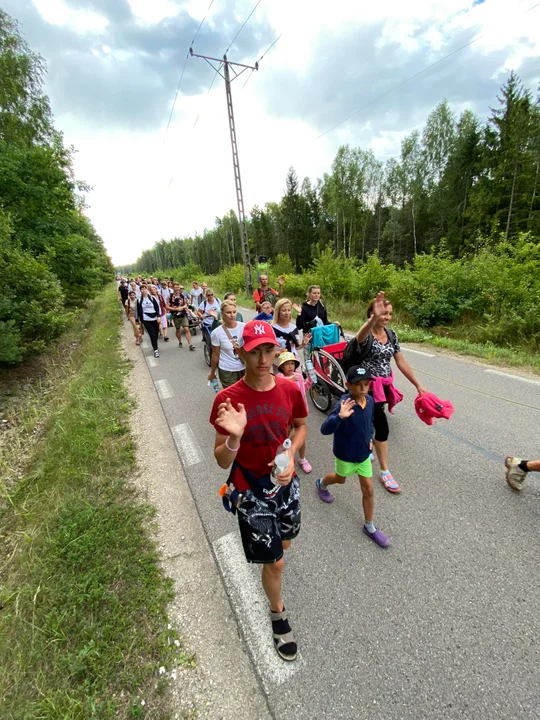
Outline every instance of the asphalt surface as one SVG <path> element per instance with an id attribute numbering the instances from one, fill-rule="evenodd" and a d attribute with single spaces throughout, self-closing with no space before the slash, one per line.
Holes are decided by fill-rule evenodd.
<path id="1" fill-rule="evenodd" d="M 425 388 L 454 403 L 455 416 L 428 428 L 413 413 L 414 388 L 398 373 L 396 383 L 406 397 L 390 419 L 390 468 L 404 491 L 398 496 L 388 494 L 375 478 L 375 523 L 392 539 L 390 548 L 382 551 L 362 534 L 361 496 L 357 480 L 352 478 L 334 491 L 335 503 L 325 506 L 315 492 L 314 481 L 333 467 L 331 438 L 319 434 L 324 415 L 309 404 L 307 455 L 315 470 L 308 476 L 301 474 L 303 530 L 286 557 L 283 595 L 302 655 L 296 664 L 283 664 L 275 655 L 258 582 L 258 569 L 243 563 L 234 518 L 223 510 L 217 490 L 228 475 L 213 460 L 214 429 L 207 423 L 214 394 L 208 386 L 200 332 L 195 339 L 196 352 L 178 348 L 173 331 L 170 343 L 160 342 L 160 358 L 155 362 L 148 341 L 142 349 L 176 443 L 202 523 L 218 564 L 243 636 L 275 717 L 285 720 L 350 719 L 540 718 L 540 533 L 540 476 L 532 474 L 522 494 L 513 493 L 504 481 L 503 457 L 513 453 L 529 459 L 540 457 L 540 381 L 423 348 L 403 350 Z"/>

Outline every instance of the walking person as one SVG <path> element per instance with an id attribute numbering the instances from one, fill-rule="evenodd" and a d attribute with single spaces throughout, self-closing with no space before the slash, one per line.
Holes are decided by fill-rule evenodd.
<path id="1" fill-rule="evenodd" d="M 518 491 L 522 490 L 529 472 L 540 472 L 540 460 L 523 460 L 517 457 L 509 456 L 505 459 L 506 473 L 506 478 L 507 482 L 512 489 Z"/>
<path id="2" fill-rule="evenodd" d="M 373 522 L 374 506 L 374 496 L 372 478 L 371 452 L 374 410 L 374 402 L 368 393 L 373 378 L 364 367 L 354 366 L 348 370 L 346 386 L 349 391 L 342 396 L 330 415 L 321 426 L 321 433 L 325 435 L 334 434 L 333 449 L 335 460 L 335 472 L 329 473 L 315 482 L 320 499 L 326 503 L 332 503 L 334 498 L 327 487 L 336 484 L 344 484 L 348 476 L 357 474 L 360 482 L 364 515 L 363 532 L 380 547 L 386 548 L 390 543 L 386 535 L 376 528 Z"/>
<path id="3" fill-rule="evenodd" d="M 390 472 L 388 465 L 388 446 L 389 426 L 385 411 L 385 404 L 392 413 L 393 407 L 404 397 L 394 386 L 394 378 L 391 366 L 392 357 L 399 370 L 416 389 L 420 395 L 427 391 L 419 383 L 403 354 L 396 333 L 388 327 L 392 317 L 392 305 L 383 292 L 379 292 L 367 309 L 367 320 L 361 327 L 353 340 L 351 360 L 352 364 L 361 364 L 373 378 L 371 391 L 375 404 L 374 411 L 375 447 L 380 469 L 379 480 L 390 493 L 401 493 L 401 488 Z"/>
<path id="4" fill-rule="evenodd" d="M 183 347 L 182 338 L 182 329 L 184 333 L 189 346 L 190 351 L 194 351 L 195 347 L 192 341 L 189 325 L 188 311 L 189 311 L 188 301 L 184 292 L 183 293 L 179 283 L 173 283 L 173 291 L 169 298 L 166 308 L 171 314 L 179 347 Z"/>
<path id="5" fill-rule="evenodd" d="M 330 324 L 328 319 L 327 310 L 321 299 L 321 290 L 319 285 L 312 285 L 308 287 L 306 300 L 300 308 L 296 303 L 293 307 L 297 311 L 298 315 L 296 319 L 296 325 L 298 329 L 305 332 L 313 329 L 313 327 L 320 325 L 326 325 Z"/>
<path id="6" fill-rule="evenodd" d="M 261 313 L 261 306 L 264 301 L 268 301 L 272 306 L 275 306 L 277 299 L 282 296 L 285 279 L 284 275 L 282 275 L 278 278 L 279 292 L 269 286 L 268 281 L 268 276 L 264 274 L 261 275 L 259 280 L 260 284 L 253 294 L 253 299 L 255 302 L 257 313 Z"/>
<path id="7" fill-rule="evenodd" d="M 243 328 L 243 343 L 238 352 L 246 367 L 244 378 L 216 395 L 209 421 L 216 430 L 214 454 L 219 466 L 225 469 L 231 468 L 228 482 L 231 502 L 237 515 L 245 555 L 248 562 L 262 564 L 262 585 L 270 605 L 270 615 L 275 649 L 281 658 L 289 662 L 297 658 L 297 645 L 282 598 L 283 554 L 300 531 L 301 515 L 298 478 L 295 472 L 294 453 L 306 440 L 306 410 L 299 390 L 290 382 L 271 374 L 277 341 L 271 326 L 266 322 L 250 321 Z M 271 472 L 278 449 L 289 437 L 292 429 L 290 463 L 284 471 L 273 476 Z"/>
<path id="8" fill-rule="evenodd" d="M 198 281 L 192 281 L 191 300 L 191 304 L 194 305 L 195 309 L 198 309 L 199 305 L 204 299 L 203 292 Z"/>
<path id="9" fill-rule="evenodd" d="M 278 371 L 280 375 L 296 384 L 302 395 L 305 405 L 306 413 L 309 413 L 308 408 L 306 395 L 306 391 L 311 385 L 311 379 L 305 380 L 301 371 L 299 370 L 300 362 L 292 353 L 284 352 L 278 356 Z M 299 449 L 299 464 L 303 471 L 307 474 L 311 473 L 313 468 L 306 457 L 306 442 Z"/>
<path id="10" fill-rule="evenodd" d="M 136 320 L 137 304 L 137 300 L 136 295 L 134 291 L 130 291 L 128 297 L 125 302 L 125 309 L 126 315 L 133 328 L 135 340 L 136 345 L 140 345 L 141 341 L 141 335 L 140 326 Z"/>
<path id="11" fill-rule="evenodd" d="M 137 317 L 142 323 L 150 339 L 154 353 L 154 357 L 159 357 L 158 342 L 159 327 L 161 320 L 159 304 L 155 297 L 149 294 L 148 286 L 141 284 L 141 296 L 137 302 Z"/>
<path id="12" fill-rule="evenodd" d="M 216 379 L 216 368 L 222 388 L 227 388 L 240 380 L 245 375 L 245 366 L 238 353 L 239 346 L 242 342 L 242 331 L 245 323 L 237 321 L 236 304 L 229 300 L 224 300 L 221 307 L 222 324 L 211 332 L 211 341 L 213 349 L 211 363 L 211 368 L 208 378 L 209 382 Z"/>
<path id="13" fill-rule="evenodd" d="M 276 303 L 274 311 L 274 317 L 272 326 L 281 348 L 298 356 L 298 350 L 306 346 L 309 342 L 311 338 L 311 333 L 305 333 L 302 342 L 299 338 L 299 331 L 295 323 L 292 322 L 292 304 L 290 300 L 286 298 L 282 298 Z"/>
<path id="14" fill-rule="evenodd" d="M 226 292 L 224 296 L 224 301 L 227 300 L 231 300 L 236 306 L 237 302 L 235 293 L 230 292 Z M 242 314 L 237 310 L 237 314 L 236 317 L 237 321 L 242 322 L 244 322 Z"/>
<path id="15" fill-rule="evenodd" d="M 167 329 L 168 325 L 167 318 L 167 308 L 165 300 L 158 290 L 157 286 L 153 285 L 150 288 L 150 292 L 153 297 L 158 301 L 160 308 L 160 326 L 159 339 L 162 339 L 166 342 L 168 342 Z"/>

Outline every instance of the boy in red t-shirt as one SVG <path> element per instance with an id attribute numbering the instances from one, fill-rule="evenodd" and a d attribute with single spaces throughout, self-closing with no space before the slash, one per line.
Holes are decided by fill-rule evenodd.
<path id="1" fill-rule="evenodd" d="M 214 455 L 220 467 L 228 468 L 232 466 L 230 480 L 240 494 L 236 507 L 244 551 L 248 562 L 263 564 L 262 584 L 269 601 L 275 647 L 281 658 L 288 661 L 295 660 L 297 653 L 297 645 L 289 624 L 281 596 L 282 577 L 284 564 L 283 550 L 288 548 L 300 529 L 300 511 L 299 482 L 295 471 L 294 454 L 305 442 L 307 432 L 305 403 L 296 385 L 271 374 L 277 342 L 272 326 L 262 321 L 250 321 L 244 326 L 241 346 L 238 352 L 246 367 L 245 377 L 216 395 L 209 422 L 216 428 Z M 278 492 L 268 491 L 275 485 L 270 475 L 278 447 L 288 438 L 292 427 L 291 461 L 287 469 L 276 477 L 280 488 Z"/>

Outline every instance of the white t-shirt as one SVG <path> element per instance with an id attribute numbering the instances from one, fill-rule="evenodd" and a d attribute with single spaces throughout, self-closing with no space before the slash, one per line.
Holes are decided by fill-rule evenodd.
<path id="1" fill-rule="evenodd" d="M 129 288 L 129 292 L 133 291 L 136 293 L 136 297 L 139 298 L 141 295 L 140 287 L 137 285 L 136 284 L 134 289 L 133 289 L 130 284 Z"/>
<path id="2" fill-rule="evenodd" d="M 283 332 L 293 334 L 297 341 L 299 341 L 299 331 L 294 323 L 291 323 L 287 326 L 282 326 L 275 324 L 271 325 L 274 329 L 279 330 Z M 286 343 L 285 339 L 279 337 L 276 332 L 276 337 L 280 345 L 281 351 L 287 350 Z M 291 352 L 296 356 L 298 356 L 298 350 L 292 342 L 291 344 Z"/>
<path id="3" fill-rule="evenodd" d="M 158 319 L 160 313 L 159 308 L 159 300 L 154 297 L 155 305 L 150 296 L 145 297 L 141 299 L 141 307 L 143 316 L 143 320 L 150 322 Z M 158 313 L 156 313 L 156 309 L 155 304 L 158 308 Z"/>
<path id="4" fill-rule="evenodd" d="M 213 331 L 211 335 L 212 346 L 220 348 L 219 366 L 222 370 L 233 371 L 240 371 L 245 369 L 245 366 L 241 359 L 235 356 L 233 350 L 233 345 L 222 325 Z M 236 338 L 238 347 L 243 344 L 242 334 L 245 323 L 238 322 L 236 328 L 229 328 L 228 330 L 232 338 Z"/>
<path id="5" fill-rule="evenodd" d="M 199 309 L 204 311 L 203 323 L 209 327 L 213 324 L 215 318 L 212 316 L 207 316 L 207 314 L 210 310 L 214 310 L 219 314 L 220 306 L 220 302 L 215 297 L 213 303 L 211 303 L 206 300 L 200 305 Z"/>
<path id="6" fill-rule="evenodd" d="M 203 292 L 201 287 L 197 288 L 197 289 L 193 288 L 191 289 L 191 293 L 192 303 L 196 308 L 200 305 L 202 297 L 201 297 Z"/>

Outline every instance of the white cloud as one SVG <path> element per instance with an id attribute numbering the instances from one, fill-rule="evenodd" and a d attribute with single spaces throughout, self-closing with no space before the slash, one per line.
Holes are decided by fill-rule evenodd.
<path id="1" fill-rule="evenodd" d="M 71 8 L 61 0 L 33 0 L 34 5 L 42 17 L 50 24 L 61 26 L 69 26 L 77 32 L 81 34 L 103 31 L 109 24 L 107 18 L 97 13 L 90 11 Z"/>

